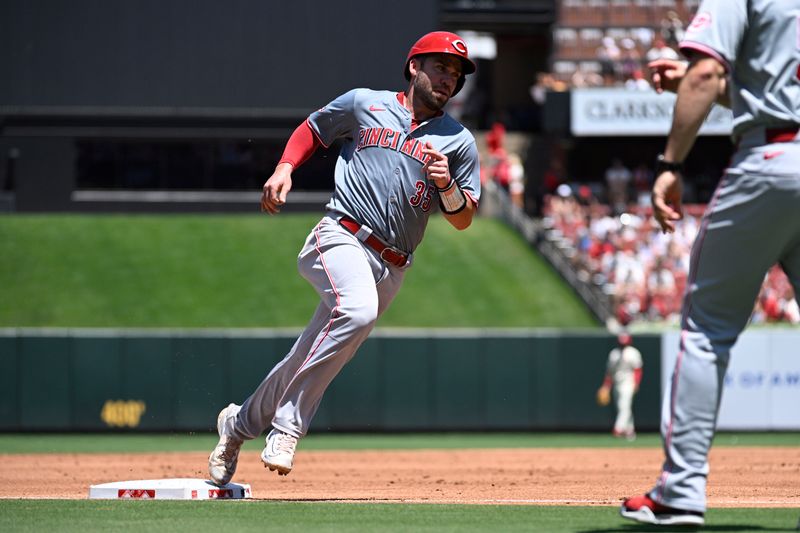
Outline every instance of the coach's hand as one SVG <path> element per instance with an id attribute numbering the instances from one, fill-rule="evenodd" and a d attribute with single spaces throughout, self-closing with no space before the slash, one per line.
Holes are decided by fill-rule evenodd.
<path id="1" fill-rule="evenodd" d="M 285 204 L 287 196 L 292 186 L 292 181 L 291 174 L 294 167 L 288 163 L 282 163 L 277 166 L 275 171 L 271 177 L 265 182 L 261 199 L 261 210 L 273 214 L 280 212 L 280 207 Z"/>
<path id="2" fill-rule="evenodd" d="M 677 174 L 673 172 L 663 172 L 657 178 L 654 184 L 651 197 L 654 217 L 659 224 L 664 233 L 671 233 L 675 231 L 675 223 L 683 218 L 682 205 L 682 198 L 683 186 L 681 177 Z"/>
<path id="3" fill-rule="evenodd" d="M 686 73 L 688 63 L 684 61 L 665 59 L 657 59 L 647 64 L 651 84 L 658 94 L 665 91 L 675 93 L 677 92 L 677 88 Z"/>

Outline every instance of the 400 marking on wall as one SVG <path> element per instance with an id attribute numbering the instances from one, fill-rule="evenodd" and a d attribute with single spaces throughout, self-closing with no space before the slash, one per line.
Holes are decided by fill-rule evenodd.
<path id="1" fill-rule="evenodd" d="M 104 404 L 100 414 L 101 420 L 107 425 L 111 427 L 138 427 L 142 416 L 146 410 L 146 403 L 140 400 L 107 400 Z"/>

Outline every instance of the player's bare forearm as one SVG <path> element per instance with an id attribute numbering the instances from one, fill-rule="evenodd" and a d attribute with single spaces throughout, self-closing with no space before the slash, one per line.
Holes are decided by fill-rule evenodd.
<path id="1" fill-rule="evenodd" d="M 701 125 L 721 91 L 725 89 L 725 69 L 716 59 L 707 56 L 703 56 L 691 61 L 678 87 L 672 125 L 664 152 L 664 160 L 672 162 L 683 162 L 691 150 Z M 675 231 L 675 223 L 682 219 L 682 199 L 683 183 L 680 174 L 667 170 L 656 177 L 651 197 L 655 218 L 664 232 L 671 233 Z"/>
<path id="2" fill-rule="evenodd" d="M 446 220 L 454 227 L 459 230 L 464 230 L 470 226 L 476 210 L 474 205 L 468 196 L 466 198 L 466 205 L 462 210 L 455 214 L 442 213 Z"/>
<path id="3" fill-rule="evenodd" d="M 725 69 L 716 59 L 706 56 L 692 62 L 688 67 L 685 75 L 678 88 L 677 96 L 672 125 L 664 153 L 665 159 L 669 161 L 684 161 L 692 147 L 702 123 L 721 92 L 725 90 Z"/>

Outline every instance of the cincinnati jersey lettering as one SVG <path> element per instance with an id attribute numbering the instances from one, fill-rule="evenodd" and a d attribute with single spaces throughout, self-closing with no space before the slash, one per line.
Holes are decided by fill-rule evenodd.
<path id="1" fill-rule="evenodd" d="M 424 144 L 417 139 L 411 137 L 407 138 L 404 142 L 400 143 L 403 133 L 389 128 L 377 127 L 371 128 L 359 128 L 359 140 L 355 151 L 360 151 L 365 148 L 372 147 L 376 147 L 398 151 L 398 146 L 400 152 L 418 161 L 424 165 L 430 157 L 423 154 L 422 151 Z"/>

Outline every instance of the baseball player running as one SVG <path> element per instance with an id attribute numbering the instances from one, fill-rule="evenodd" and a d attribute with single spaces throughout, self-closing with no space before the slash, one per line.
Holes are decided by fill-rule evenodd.
<path id="1" fill-rule="evenodd" d="M 680 349 L 671 380 L 663 398 L 661 431 L 666 458 L 654 488 L 645 494 L 624 500 L 621 515 L 640 522 L 665 525 L 699 525 L 704 523 L 709 448 L 712 442 L 730 350 L 748 321 L 765 274 L 772 265 L 779 262 L 791 281 L 796 294 L 800 294 L 800 127 L 800 0 L 703 0 L 680 46 L 690 60 L 688 67 L 668 61 L 654 62 L 653 82 L 659 90 L 677 89 L 677 102 L 665 150 L 658 163 L 652 198 L 654 215 L 664 232 L 672 232 L 681 216 L 681 165 L 691 148 L 699 128 L 714 101 L 733 107 L 733 134 L 737 149 L 706 211 L 692 251 L 687 293 L 683 300 Z"/>
<path id="2" fill-rule="evenodd" d="M 319 293 L 320 302 L 312 319 L 284 359 L 276 365 L 241 406 L 232 403 L 221 411 L 216 422 L 220 441 L 209 457 L 209 475 L 216 484 L 227 484 L 234 475 L 242 442 L 269 430 L 261 459 L 266 466 L 284 476 L 292 470 L 296 444 L 307 432 L 327 386 L 353 356 L 395 296 L 412 261 L 412 254 L 422 239 L 430 214 L 438 209 L 455 228 L 462 230 L 470 226 L 480 195 L 478 151 L 472 133 L 443 111 L 444 104 L 463 87 L 466 75 L 476 71 L 463 39 L 450 32 L 432 32 L 421 37 L 409 51 L 403 71 L 409 85 L 404 92 L 353 89 L 309 116 L 291 135 L 279 164 L 262 189 L 261 209 L 271 214 L 279 213 L 292 186 L 292 172 L 318 149 L 340 139 L 344 140 L 335 168 L 335 189 L 324 217 L 310 233 L 298 257 L 298 270 Z"/>

